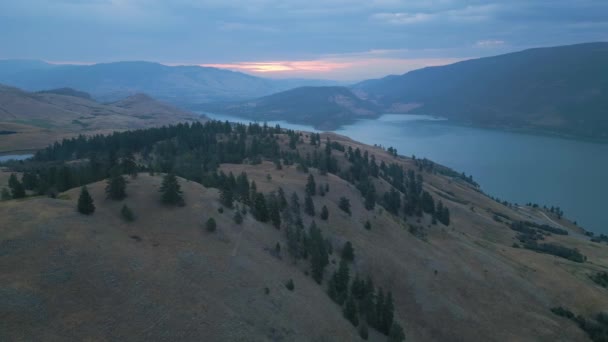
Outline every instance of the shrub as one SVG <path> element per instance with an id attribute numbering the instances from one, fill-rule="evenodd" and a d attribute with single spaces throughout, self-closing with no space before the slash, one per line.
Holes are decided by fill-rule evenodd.
<path id="1" fill-rule="evenodd" d="M 209 218 L 206 223 L 206 227 L 207 231 L 212 232 L 214 232 L 216 229 L 216 222 L 214 218 Z"/>
<path id="2" fill-rule="evenodd" d="M 292 279 L 289 279 L 286 283 L 285 285 L 286 287 L 289 291 L 293 291 L 295 287 L 294 283 Z"/>
<path id="3" fill-rule="evenodd" d="M 121 214 L 124 220 L 125 220 L 128 222 L 132 222 L 136 219 L 135 218 L 133 211 L 125 204 L 122 208 L 121 210 Z"/>

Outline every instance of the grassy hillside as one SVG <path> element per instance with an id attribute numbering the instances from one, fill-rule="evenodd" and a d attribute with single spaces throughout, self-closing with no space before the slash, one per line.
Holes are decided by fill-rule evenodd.
<path id="1" fill-rule="evenodd" d="M 576 45 L 533 49 L 492 57 L 469 60 L 445 66 L 431 67 L 413 71 L 400 76 L 389 76 L 382 79 L 366 81 L 354 86 L 358 94 L 382 106 L 386 112 L 422 113 L 442 116 L 461 122 L 490 126 L 535 129 L 597 139 L 608 139 L 608 95 L 608 43 L 590 43 Z"/>
<path id="2" fill-rule="evenodd" d="M 267 120 L 285 120 L 290 122 L 314 125 L 315 128 L 329 130 L 334 129 L 344 124 L 352 122 L 358 118 L 372 118 L 379 115 L 378 108 L 374 105 L 361 99 L 355 95 L 347 87 L 300 87 L 271 95 L 254 100 L 236 103 L 203 105 L 199 108 L 209 111 L 242 116 L 262 121 Z"/>
<path id="3" fill-rule="evenodd" d="M 591 242 L 582 230 L 567 220 L 539 208 L 498 203 L 484 195 L 474 184 L 448 169 L 425 160 L 397 157 L 395 152 L 367 146 L 333 134 L 316 135 L 256 126 L 229 125 L 212 122 L 117 134 L 102 140 L 72 140 L 40 152 L 34 161 L 9 165 L 13 172 L 26 172 L 29 197 L 0 202 L 0 286 L 1 338 L 5 340 L 113 340 L 314 340 L 358 340 L 358 327 L 366 321 L 363 301 L 355 303 L 361 319 L 356 329 L 344 316 L 342 306 L 328 294 L 346 242 L 352 242 L 354 258 L 346 263 L 352 282 L 355 276 L 372 279 L 377 294 L 392 292 L 395 324 L 402 326 L 409 341 L 446 340 L 526 340 L 585 341 L 587 335 L 571 321 L 550 311 L 560 305 L 589 318 L 608 306 L 607 290 L 589 277 L 608 268 L 608 248 L 605 243 Z M 105 179 L 110 169 L 136 174 L 135 170 L 126 171 L 131 152 L 140 172 L 136 178 L 127 176 L 126 199 L 114 201 L 104 195 Z M 159 191 L 164 169 L 187 178 L 179 178 L 185 206 L 162 205 Z M 310 227 L 313 221 L 321 232 L 325 248 L 332 247 L 319 284 L 315 279 L 316 241 Z M 531 249 L 544 244 L 556 244 L 583 254 L 586 259 L 577 261 Z M 91 216 L 76 212 L 80 184 L 87 184 L 97 209 Z M 280 210 L 280 223 L 261 216 L 260 200 L 270 212 L 276 204 Z M 33 196 L 46 182 L 56 187 L 56 198 Z M 315 208 L 314 216 L 306 212 L 311 174 L 317 187 L 310 199 Z M 134 211 L 136 221 L 126 222 L 119 213 L 125 203 Z M 386 341 L 386 336 L 370 325 L 369 341 Z M 439 213 L 439 201 L 450 211 L 447 223 Z M 216 231 L 208 231 L 206 222 L 212 217 L 217 223 Z M 288 201 L 284 208 L 277 199 L 280 188 Z M 292 194 L 299 196 L 301 208 L 294 209 Z M 341 209 L 343 200 L 350 201 L 350 214 Z M 247 174 L 246 191 L 241 185 L 241 172 Z M 320 217 L 323 205 L 328 209 L 328 219 Z M 393 193 L 401 199 L 402 203 L 394 208 Z M 233 217 L 246 211 L 240 224 Z M 291 279 L 295 285 L 292 291 L 284 285 Z M 428 198 L 434 203 L 429 213 Z"/>
<path id="4" fill-rule="evenodd" d="M 20 150 L 28 150 L 41 148 L 61 138 L 82 134 L 92 135 L 102 133 L 109 133 L 116 130 L 132 129 L 159 126 L 182 121 L 194 121 L 201 120 L 200 116 L 178 109 L 155 100 L 145 95 L 138 94 L 114 103 L 106 104 L 99 103 L 93 100 L 85 93 L 71 89 L 59 89 L 34 93 L 26 92 L 16 88 L 0 85 L 0 131 L 9 132 L 0 138 L 0 152 Z"/>

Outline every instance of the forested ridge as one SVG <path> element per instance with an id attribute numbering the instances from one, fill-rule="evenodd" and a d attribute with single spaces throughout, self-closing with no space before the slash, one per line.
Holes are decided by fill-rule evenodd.
<path id="1" fill-rule="evenodd" d="M 397 217 L 403 219 L 430 215 L 434 224 L 450 225 L 450 213 L 440 200 L 435 201 L 423 185 L 423 172 L 432 168 L 431 162 L 419 161 L 417 170 L 407 169 L 395 162 L 377 161 L 375 155 L 327 139 L 323 142 L 319 133 L 307 135 L 296 131 L 256 124 L 245 125 L 214 121 L 203 123 L 190 123 L 88 137 L 82 136 L 58 142 L 38 152 L 31 160 L 11 163 L 11 168 L 22 173 L 21 182 L 13 175 L 9 186 L 16 198 L 25 196 L 23 189 L 39 195 L 54 196 L 71 188 L 83 186 L 78 206 L 80 213 L 91 215 L 96 210 L 85 185 L 107 179 L 106 194 L 109 199 L 120 200 L 128 196 L 128 181 L 126 176 L 137 177 L 137 172 L 165 173 L 160 197 L 163 203 L 171 205 L 187 205 L 182 199 L 177 176 L 220 190 L 219 202 L 227 208 L 237 208 L 234 221 L 238 225 L 249 212 L 259 222 L 266 222 L 284 231 L 286 251 L 295 263 L 308 264 L 313 280 L 325 287 L 329 297 L 343 308 L 344 316 L 358 329 L 361 336 L 367 336 L 369 327 L 399 340 L 404 335 L 403 330 L 394 320 L 393 294 L 381 286 L 376 287 L 370 276 L 350 275 L 349 266 L 356 256 L 350 243 L 340 248 L 332 246 L 315 220 L 325 221 L 331 214 L 326 206 L 316 207 L 314 198 L 331 191 L 329 184 L 316 184 L 314 174 L 334 174 L 354 185 L 360 191 L 366 210 L 373 210 L 378 204 Z M 246 172 L 236 175 L 219 170 L 221 164 L 256 164 L 270 160 L 278 170 L 287 165 L 295 165 L 307 180 L 303 205 L 297 193 L 285 194 L 282 188 L 266 193 L 258 192 L 255 182 L 249 180 Z M 330 275 L 326 274 L 330 255 L 336 249 L 342 250 L 339 267 Z M 120 213 L 126 221 L 132 221 L 137 216 L 125 205 Z M 341 197 L 339 209 L 350 215 L 350 199 Z M 422 228 L 412 224 L 409 232 L 421 237 Z M 208 231 L 214 231 L 216 224 L 210 219 L 206 224 Z M 312 221 L 306 229 L 302 215 L 307 215 Z M 390 147 L 387 152 L 397 159 L 397 151 Z M 368 220 L 364 229 L 372 229 Z"/>

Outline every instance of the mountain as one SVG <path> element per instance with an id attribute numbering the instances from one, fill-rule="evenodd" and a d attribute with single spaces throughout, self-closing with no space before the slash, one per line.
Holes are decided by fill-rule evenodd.
<path id="1" fill-rule="evenodd" d="M 68 87 L 88 92 L 100 101 L 113 101 L 137 93 L 145 93 L 162 100 L 183 106 L 213 101 L 234 100 L 255 98 L 299 86 L 309 85 L 331 84 L 335 82 L 318 80 L 276 80 L 262 78 L 218 68 L 193 66 L 169 66 L 148 62 L 127 62 L 105 63 L 90 65 L 53 65 L 38 61 L 0 60 L 0 82 L 31 91 Z"/>
<path id="2" fill-rule="evenodd" d="M 262 121 L 267 120 L 283 120 L 296 123 L 310 124 L 319 129 L 328 130 L 334 129 L 343 124 L 350 123 L 359 118 L 373 118 L 379 115 L 378 106 L 370 102 L 362 100 L 346 87 L 332 86 L 325 87 L 300 87 L 253 100 L 234 103 L 220 103 L 198 106 L 197 108 L 208 111 L 240 116 Z"/>
<path id="3" fill-rule="evenodd" d="M 4 134 L 0 140 L 0 151 L 27 150 L 44 147 L 57 139 L 78 134 L 89 134 L 106 133 L 116 130 L 133 129 L 165 125 L 183 121 L 192 121 L 205 120 L 201 116 L 179 109 L 153 99 L 143 94 L 137 94 L 114 103 L 104 104 L 94 101 L 89 94 L 69 88 L 56 89 L 34 93 L 28 92 L 12 87 L 0 85 L 0 130 L 12 134 Z"/>
<path id="4" fill-rule="evenodd" d="M 605 271 L 608 267 L 606 236 L 591 241 L 582 229 L 560 215 L 542 208 L 497 202 L 483 193 L 469 178 L 430 161 L 397 156 L 395 151 L 365 145 L 335 134 L 314 134 L 253 125 L 232 125 L 210 121 L 204 124 L 179 125 L 120 133 L 93 139 L 75 139 L 40 150 L 33 160 L 7 164 L 8 170 L 0 170 L 0 188 L 5 187 L 12 172 L 21 179 L 29 197 L 0 200 L 0 341 L 202 341 L 359 341 L 366 327 L 369 341 L 387 341 L 386 332 L 403 328 L 406 341 L 587 341 L 586 329 L 592 337 L 607 333 L 604 315 L 595 316 L 608 307 Z M 109 169 L 128 172 L 125 199 L 113 200 L 107 196 Z M 174 171 L 184 201 L 162 203 L 160 188 L 175 189 L 163 170 Z M 81 186 L 86 184 L 96 210 L 88 216 L 77 211 Z"/>
<path id="5" fill-rule="evenodd" d="M 532 129 L 589 138 L 608 139 L 608 43 L 588 43 L 575 45 L 533 49 L 492 57 L 469 60 L 449 65 L 420 69 L 398 76 L 389 76 L 381 79 L 364 81 L 354 86 L 353 90 L 360 96 L 382 107 L 385 112 L 430 114 L 445 117 L 458 122 L 505 128 Z"/>

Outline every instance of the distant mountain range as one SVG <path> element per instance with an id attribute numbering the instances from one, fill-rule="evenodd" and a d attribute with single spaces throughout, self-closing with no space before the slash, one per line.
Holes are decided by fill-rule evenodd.
<path id="1" fill-rule="evenodd" d="M 426 114 L 445 117 L 455 122 L 480 126 L 549 132 L 563 135 L 608 140 L 608 43 L 590 43 L 576 45 L 533 49 L 492 57 L 469 60 L 449 65 L 419 69 L 399 76 L 393 75 L 380 79 L 363 81 L 349 88 L 321 87 L 287 91 L 252 101 L 227 104 L 213 108 L 217 112 L 243 115 L 259 119 L 282 119 L 295 122 L 312 124 L 319 128 L 333 128 L 359 118 L 363 110 L 366 117 L 376 117 L 383 113 L 408 114 Z M 338 89 L 342 97 L 348 98 L 350 106 L 331 105 Z M 320 108 L 315 114 L 315 108 Z"/>
<path id="2" fill-rule="evenodd" d="M 321 129 L 333 129 L 362 117 L 373 118 L 385 113 L 410 114 L 427 114 L 445 117 L 457 123 L 488 127 L 549 132 L 569 136 L 608 140 L 608 43 L 588 43 L 560 47 L 538 48 L 492 57 L 475 59 L 444 66 L 430 67 L 379 79 L 363 81 L 348 88 L 339 86 L 331 81 L 305 80 L 273 80 L 221 69 L 193 66 L 169 66 L 146 62 L 120 62 L 87 66 L 67 65 L 53 65 L 38 61 L 8 60 L 0 62 L 0 81 L 32 91 L 68 87 L 87 92 L 100 101 L 113 101 L 135 93 L 143 92 L 160 99 L 189 109 L 237 115 L 260 120 L 282 120 L 313 125 Z"/>
<path id="3" fill-rule="evenodd" d="M 353 86 L 355 93 L 380 107 L 384 112 L 399 113 L 418 113 L 442 116 L 459 122 L 506 128 L 527 128 L 593 138 L 608 139 L 608 43 L 589 43 L 575 45 L 533 49 L 492 57 L 469 60 L 445 66 L 424 68 L 398 76 L 389 76 L 381 79 L 365 81 Z"/>
<path id="4" fill-rule="evenodd" d="M 87 65 L 57 65 L 35 60 L 0 60 L 0 83 L 8 84 L 30 91 L 69 87 L 90 93 L 95 99 L 106 102 L 113 101 L 138 93 L 145 93 L 164 101 L 183 106 L 207 102 L 250 99 L 301 86 L 336 85 L 335 81 L 296 79 L 266 79 L 228 70 L 209 67 L 191 66 L 167 66 L 162 64 L 147 62 L 122 62 Z"/>

